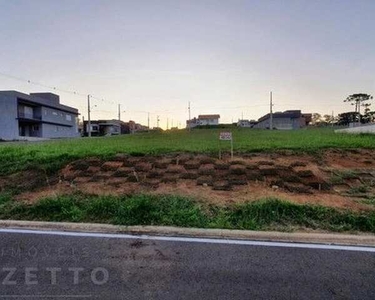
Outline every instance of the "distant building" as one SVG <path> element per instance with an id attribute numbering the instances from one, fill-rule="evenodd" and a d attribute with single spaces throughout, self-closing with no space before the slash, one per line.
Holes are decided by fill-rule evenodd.
<path id="1" fill-rule="evenodd" d="M 197 126 L 217 125 L 219 124 L 220 115 L 216 114 L 212 114 L 214 115 L 199 115 L 198 118 L 196 118 L 189 120 L 186 121 L 187 128 L 193 128 Z"/>
<path id="2" fill-rule="evenodd" d="M 251 128 L 255 126 L 258 122 L 254 120 L 240 120 L 235 124 L 239 127 L 247 128 Z"/>
<path id="3" fill-rule="evenodd" d="M 150 129 L 148 127 L 135 122 L 135 121 L 130 120 L 129 122 L 122 122 L 121 127 L 121 134 L 132 134 L 138 132 L 146 131 Z"/>
<path id="4" fill-rule="evenodd" d="M 55 138 L 78 137 L 78 109 L 60 104 L 60 99 L 58 95 L 51 93 L 36 93 L 26 94 L 15 91 L 0 91 L 0 139 L 7 140 L 28 140 L 42 138 Z"/>
<path id="5" fill-rule="evenodd" d="M 90 121 L 91 127 L 91 136 L 98 136 L 113 135 L 117 135 L 121 134 L 121 121 L 115 120 L 92 120 Z M 83 135 L 88 137 L 89 133 L 89 123 L 88 121 L 84 121 L 83 128 Z"/>
<path id="6" fill-rule="evenodd" d="M 133 121 L 125 122 L 114 119 L 112 120 L 93 120 L 89 123 L 91 123 L 91 136 L 104 136 L 113 135 L 126 134 L 130 134 L 142 131 L 146 131 L 148 128 L 144 126 Z M 88 121 L 84 121 L 83 128 L 83 135 L 88 137 L 88 131 L 89 127 L 88 125 Z"/>
<path id="7" fill-rule="evenodd" d="M 304 114 L 299 110 L 288 110 L 284 112 L 279 112 L 273 113 L 273 129 L 286 130 L 297 129 L 305 127 L 310 123 L 312 118 L 312 114 Z M 270 114 L 267 114 L 259 119 L 257 124 L 253 126 L 253 128 L 270 129 Z"/>

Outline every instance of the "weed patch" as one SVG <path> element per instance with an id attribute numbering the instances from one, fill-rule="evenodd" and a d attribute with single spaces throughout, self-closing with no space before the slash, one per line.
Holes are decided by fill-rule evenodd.
<path id="1" fill-rule="evenodd" d="M 343 211 L 316 205 L 300 205 L 272 198 L 225 207 L 213 206 L 205 206 L 191 199 L 177 196 L 161 196 L 139 195 L 124 197 L 102 196 L 93 196 L 78 194 L 44 199 L 34 204 L 25 204 L 14 202 L 6 196 L 2 195 L 0 199 L 0 218 L 6 219 L 82 222 L 96 222 L 123 225 L 157 225 L 187 227 L 214 228 L 261 230 L 284 229 L 289 230 L 294 227 L 302 227 L 335 231 L 354 231 L 375 232 L 375 212 L 357 213 L 349 211 Z"/>
<path id="2" fill-rule="evenodd" d="M 49 174 L 53 174 L 67 164 L 75 160 L 90 157 L 96 157 L 104 159 L 113 158 L 118 153 L 122 153 L 137 157 L 176 152 L 204 153 L 218 155 L 218 135 L 221 129 L 200 129 L 194 130 L 190 133 L 184 130 L 165 132 L 146 133 L 120 136 L 58 140 L 37 143 L 0 143 L 0 175 L 14 173 L 21 170 L 30 170 L 38 167 L 43 169 Z M 314 154 L 319 157 L 319 151 L 326 149 L 348 149 L 365 148 L 374 149 L 373 136 L 367 135 L 336 134 L 331 128 L 319 128 L 290 131 L 273 131 L 238 128 L 231 129 L 235 142 L 235 150 L 239 152 L 252 152 L 282 150 L 294 150 Z M 222 144 L 222 151 L 230 151 L 230 145 Z"/>

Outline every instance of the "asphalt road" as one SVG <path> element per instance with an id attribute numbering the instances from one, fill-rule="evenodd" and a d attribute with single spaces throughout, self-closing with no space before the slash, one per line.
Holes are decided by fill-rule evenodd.
<path id="1" fill-rule="evenodd" d="M 103 236 L 67 236 L 56 234 L 40 234 L 16 232 L 5 232 L 0 229 L 0 299 L 196 299 L 365 299 L 375 299 L 375 252 L 357 251 L 345 249 L 315 249 L 308 245 L 301 248 L 290 247 L 285 244 L 233 244 L 219 241 L 202 240 L 129 238 L 125 236 L 118 238 Z"/>

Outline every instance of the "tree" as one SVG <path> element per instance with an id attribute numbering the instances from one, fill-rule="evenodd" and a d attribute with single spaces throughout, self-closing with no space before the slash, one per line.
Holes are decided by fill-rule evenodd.
<path id="1" fill-rule="evenodd" d="M 365 108 L 364 110 L 364 114 L 362 118 L 361 117 L 362 123 L 369 123 L 374 121 L 375 113 L 375 111 L 371 111 L 370 107 L 371 105 L 371 103 L 365 103 L 361 105 Z"/>
<path id="2" fill-rule="evenodd" d="M 371 95 L 362 93 L 357 93 L 359 94 L 353 94 L 348 96 L 344 101 L 345 102 L 352 103 L 350 104 L 355 105 L 355 113 L 358 113 L 359 118 L 358 122 L 361 122 L 360 107 L 365 105 L 364 101 L 365 102 L 370 100 L 374 98 Z"/>
<path id="3" fill-rule="evenodd" d="M 358 122 L 359 118 L 359 113 L 357 112 L 344 112 L 346 113 L 339 114 L 338 119 L 338 125 L 347 126 L 351 123 L 353 123 Z"/>
<path id="4" fill-rule="evenodd" d="M 333 116 L 331 115 L 325 114 L 323 117 L 324 121 L 326 125 L 329 124 L 331 124 L 333 121 Z"/>
<path id="5" fill-rule="evenodd" d="M 312 125 L 316 126 L 320 124 L 322 120 L 322 118 L 321 114 L 317 113 L 313 113 L 312 117 L 311 122 Z"/>

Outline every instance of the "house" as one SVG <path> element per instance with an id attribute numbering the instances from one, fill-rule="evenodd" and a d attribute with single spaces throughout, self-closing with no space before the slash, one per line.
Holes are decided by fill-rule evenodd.
<path id="1" fill-rule="evenodd" d="M 55 138 L 78 137 L 78 109 L 60 104 L 60 100 L 58 95 L 51 93 L 36 93 L 26 94 L 15 91 L 0 91 L 0 139 L 7 140 L 28 140 L 46 138 Z"/>
<path id="2" fill-rule="evenodd" d="M 297 129 L 305 127 L 310 123 L 312 118 L 312 114 L 304 114 L 299 110 L 288 110 L 283 112 L 276 112 L 272 114 L 273 124 L 274 129 L 286 130 Z M 253 126 L 253 128 L 270 129 L 270 114 L 267 114 L 259 119 L 257 124 Z"/>
<path id="3" fill-rule="evenodd" d="M 234 123 L 238 126 L 236 127 L 251 128 L 258 123 L 256 122 L 258 121 L 253 120 L 240 120 L 236 123 Z"/>
<path id="4" fill-rule="evenodd" d="M 121 123 L 124 123 L 123 122 L 116 120 L 92 120 L 90 121 L 91 127 L 91 136 L 98 136 L 113 135 L 117 135 L 121 134 Z M 88 121 L 84 121 L 83 126 L 83 133 L 84 137 L 89 135 L 89 126 Z"/>
<path id="5" fill-rule="evenodd" d="M 144 131 L 148 129 L 147 127 L 137 123 L 133 121 L 125 122 L 114 119 L 112 120 L 90 120 L 91 126 L 91 136 L 100 136 L 111 135 L 128 134 L 135 133 L 140 131 Z M 88 137 L 88 121 L 84 121 L 83 128 L 83 135 Z"/>
<path id="6" fill-rule="evenodd" d="M 135 121 L 130 120 L 129 122 L 122 122 L 121 130 L 121 134 L 131 134 L 144 131 L 148 131 L 149 129 L 148 127 L 135 122 Z"/>
<path id="7" fill-rule="evenodd" d="M 214 115 L 199 115 L 198 118 L 194 118 L 186 121 L 187 127 L 188 128 L 193 128 L 199 126 L 218 125 L 219 123 L 220 115 L 216 114 L 212 114 Z"/>

